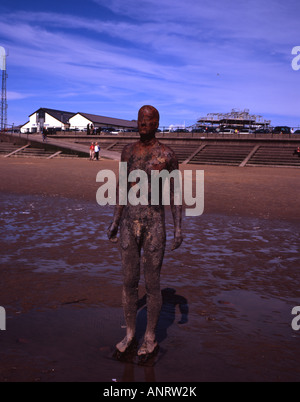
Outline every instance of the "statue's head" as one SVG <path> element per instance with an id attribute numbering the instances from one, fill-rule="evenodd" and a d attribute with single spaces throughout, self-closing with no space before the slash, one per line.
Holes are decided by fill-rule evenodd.
<path id="1" fill-rule="evenodd" d="M 142 140 L 150 138 L 154 136 L 158 128 L 159 124 L 159 114 L 158 110 L 154 107 L 149 105 L 146 105 L 141 107 L 138 113 L 138 129 Z"/>

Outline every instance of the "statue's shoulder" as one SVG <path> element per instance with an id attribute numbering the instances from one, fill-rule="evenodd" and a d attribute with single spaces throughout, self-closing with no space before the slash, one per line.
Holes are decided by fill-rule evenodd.
<path id="1" fill-rule="evenodd" d="M 162 158 L 166 161 L 167 165 L 167 169 L 171 171 L 171 170 L 178 169 L 178 159 L 173 149 L 169 146 L 165 144 L 161 143 L 160 144 L 160 154 Z"/>
<path id="2" fill-rule="evenodd" d="M 123 149 L 123 150 L 128 151 L 132 151 L 130 150 L 134 149 L 135 146 L 137 142 L 133 142 L 135 143 L 130 143 L 125 145 Z"/>
<path id="3" fill-rule="evenodd" d="M 173 149 L 169 146 L 160 142 L 159 143 L 163 154 L 170 159 L 174 159 L 173 158 L 177 159 L 176 155 Z"/>
<path id="4" fill-rule="evenodd" d="M 137 142 L 133 142 L 135 143 L 130 143 L 125 145 L 123 148 L 121 156 L 122 160 L 128 160 L 130 156 L 131 156 L 134 151 L 135 145 L 136 147 Z"/>

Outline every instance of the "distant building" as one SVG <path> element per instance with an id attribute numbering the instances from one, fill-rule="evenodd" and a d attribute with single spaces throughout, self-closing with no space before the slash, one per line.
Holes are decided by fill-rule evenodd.
<path id="1" fill-rule="evenodd" d="M 70 127 L 69 120 L 75 113 L 45 108 L 40 108 L 29 116 L 30 120 L 21 127 L 21 132 L 24 133 L 31 132 L 29 133 L 40 132 L 42 128 L 52 129 L 65 130 Z"/>
<path id="2" fill-rule="evenodd" d="M 137 124 L 136 120 L 132 120 L 132 121 L 108 117 L 84 113 L 79 113 L 69 112 L 45 108 L 40 108 L 29 116 L 29 121 L 22 126 L 19 130 L 23 133 L 31 132 L 29 133 L 40 132 L 44 127 L 51 131 L 52 130 L 60 131 L 71 130 L 82 131 L 86 130 L 88 125 L 96 129 L 103 127 L 109 127 L 121 129 L 133 129 L 137 128 Z"/>
<path id="3" fill-rule="evenodd" d="M 133 129 L 137 128 L 137 122 L 133 119 L 132 121 L 114 118 L 84 113 L 80 113 L 78 112 L 69 119 L 70 127 L 71 130 L 86 130 L 87 125 L 91 125 L 96 129 L 103 127 L 117 128 L 122 129 Z"/>

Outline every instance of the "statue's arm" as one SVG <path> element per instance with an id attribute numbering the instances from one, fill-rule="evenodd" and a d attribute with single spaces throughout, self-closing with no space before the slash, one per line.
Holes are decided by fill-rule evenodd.
<path id="1" fill-rule="evenodd" d="M 117 242 L 117 238 L 116 238 L 118 230 L 124 207 L 124 205 L 120 205 L 119 202 L 120 191 L 119 184 L 119 179 L 116 188 L 116 203 L 114 211 L 113 219 L 108 229 L 107 234 L 108 238 L 113 242 Z M 127 162 L 128 160 L 128 151 L 125 146 L 124 148 L 121 155 L 121 162 Z"/>
<path id="2" fill-rule="evenodd" d="M 175 205 L 175 191 L 174 184 L 176 185 L 177 184 L 173 181 L 175 180 L 171 180 L 170 187 L 170 197 L 171 209 L 173 218 L 174 226 L 174 238 L 172 246 L 172 250 L 174 250 L 178 248 L 181 244 L 183 240 L 182 231 L 182 205 Z M 179 166 L 177 157 L 173 154 L 170 160 L 169 169 L 170 172 L 174 170 L 179 170 Z"/>

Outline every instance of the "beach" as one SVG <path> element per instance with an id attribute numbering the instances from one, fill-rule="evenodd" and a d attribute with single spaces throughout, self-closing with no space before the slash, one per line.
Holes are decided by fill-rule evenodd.
<path id="1" fill-rule="evenodd" d="M 166 218 L 168 240 L 161 276 L 163 306 L 157 330 L 160 351 L 152 365 L 143 366 L 115 361 L 112 357 L 114 346 L 126 333 L 121 303 L 122 279 L 119 245 L 107 241 L 106 232 L 113 213 L 113 206 L 99 206 L 96 201 L 96 192 L 100 185 L 95 179 L 99 170 L 108 169 L 118 172 L 118 163 L 110 160 L 90 161 L 84 158 L 57 159 L 21 158 L 0 158 L 1 228 L 1 264 L 0 303 L 6 310 L 6 330 L 0 331 L 1 344 L 0 381 L 15 382 L 95 381 L 99 382 L 126 381 L 197 381 L 299 381 L 299 332 L 292 328 L 292 308 L 300 304 L 299 261 L 300 207 L 299 169 L 289 168 L 181 165 L 180 170 L 204 170 L 204 214 L 196 217 L 183 216 L 184 242 L 178 250 L 170 251 L 173 227 L 171 213 L 167 207 Z M 146 319 L 144 282 L 141 276 L 137 337 L 141 342 Z"/>
<path id="2" fill-rule="evenodd" d="M 180 165 L 180 170 L 204 170 L 205 196 L 205 213 L 219 213 L 230 215 L 250 216 L 275 219 L 300 220 L 300 213 L 298 201 L 300 193 L 299 182 L 300 170 L 295 168 L 249 167 L 240 168 L 235 166 Z M 4 158 L 0 160 L 0 191 L 22 194 L 48 195 L 52 197 L 64 197 L 95 202 L 96 198 L 96 192 L 100 185 L 96 180 L 97 173 L 103 169 L 112 169 L 117 175 L 119 166 L 117 162 L 111 160 L 91 161 L 83 158 L 66 160 L 62 159 L 45 160 L 41 158 L 32 159 Z"/>

